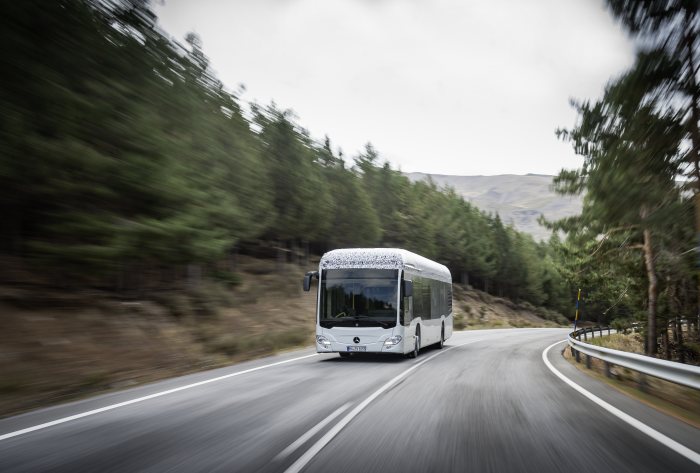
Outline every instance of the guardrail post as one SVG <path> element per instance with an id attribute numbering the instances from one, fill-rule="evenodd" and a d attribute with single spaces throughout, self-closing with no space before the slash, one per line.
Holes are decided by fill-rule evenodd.
<path id="1" fill-rule="evenodd" d="M 609 337 L 611 334 L 611 330 L 609 326 L 607 327 L 608 335 Z"/>
<path id="2" fill-rule="evenodd" d="M 584 329 L 583 331 L 584 341 L 587 341 L 587 329 Z"/>
<path id="3" fill-rule="evenodd" d="M 587 369 L 591 369 L 591 357 L 590 355 L 586 355 L 586 367 Z"/>
<path id="4" fill-rule="evenodd" d="M 600 332 L 600 335 L 602 338 L 603 334 L 603 329 L 602 327 L 598 327 Z"/>
<path id="5" fill-rule="evenodd" d="M 591 328 L 591 338 L 594 339 L 595 337 L 595 329 L 593 328 Z"/>
<path id="6" fill-rule="evenodd" d="M 644 393 L 648 393 L 648 385 L 646 377 L 646 374 L 642 373 L 639 373 L 638 380 L 639 389 Z"/>
<path id="7" fill-rule="evenodd" d="M 612 377 L 611 372 L 611 365 L 609 362 L 605 361 L 604 363 L 605 367 L 605 374 L 607 378 L 611 378 Z"/>
<path id="8" fill-rule="evenodd" d="M 580 352 L 577 350 L 575 350 L 575 359 L 577 363 L 580 363 Z"/>

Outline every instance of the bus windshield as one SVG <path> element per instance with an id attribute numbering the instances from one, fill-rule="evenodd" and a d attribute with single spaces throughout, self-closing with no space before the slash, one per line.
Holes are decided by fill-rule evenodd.
<path id="1" fill-rule="evenodd" d="M 397 304 L 398 270 L 366 269 L 332 269 L 322 271 L 321 289 L 320 324 L 325 327 L 329 328 L 333 326 L 380 326 L 387 328 L 395 326 L 397 317 Z"/>

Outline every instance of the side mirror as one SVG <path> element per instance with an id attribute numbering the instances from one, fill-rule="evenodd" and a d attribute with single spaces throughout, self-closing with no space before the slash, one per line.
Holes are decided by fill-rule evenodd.
<path id="1" fill-rule="evenodd" d="M 303 287 L 304 291 L 308 292 L 310 289 L 311 283 L 311 279 L 314 278 L 318 279 L 319 275 L 318 271 L 311 271 L 306 273 L 304 277 L 303 283 Z"/>
<path id="2" fill-rule="evenodd" d="M 413 285 L 412 281 L 404 280 L 403 283 L 403 297 L 409 297 L 413 296 Z"/>

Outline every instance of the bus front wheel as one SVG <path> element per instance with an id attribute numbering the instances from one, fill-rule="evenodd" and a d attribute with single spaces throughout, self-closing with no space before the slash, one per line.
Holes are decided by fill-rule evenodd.
<path id="1" fill-rule="evenodd" d="M 439 345 L 439 349 L 445 348 L 444 347 L 444 343 L 445 339 L 444 332 L 445 332 L 444 328 L 444 324 L 443 323 L 441 330 L 441 335 Z"/>

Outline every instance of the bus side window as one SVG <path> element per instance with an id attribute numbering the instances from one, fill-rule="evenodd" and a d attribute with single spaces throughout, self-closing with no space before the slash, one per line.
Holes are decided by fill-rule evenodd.
<path id="1" fill-rule="evenodd" d="M 451 284 L 447 284 L 447 314 L 453 313 L 452 312 L 452 288 Z"/>
<path id="2" fill-rule="evenodd" d="M 403 297 L 401 301 L 400 324 L 404 326 L 408 326 L 412 320 L 412 305 L 413 297 Z"/>
<path id="3" fill-rule="evenodd" d="M 399 320 L 399 324 L 405 326 L 409 325 L 412 318 L 412 297 L 406 297 L 404 290 L 404 278 L 402 274 L 399 287 L 401 296 L 400 301 Z"/>

